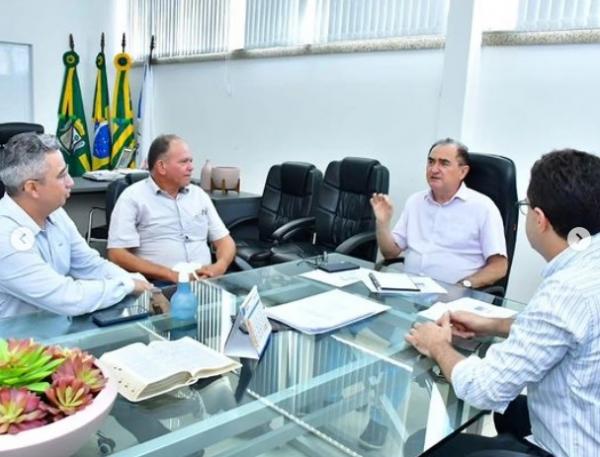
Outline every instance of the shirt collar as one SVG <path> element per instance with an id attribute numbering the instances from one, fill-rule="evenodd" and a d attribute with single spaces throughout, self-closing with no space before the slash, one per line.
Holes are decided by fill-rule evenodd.
<path id="1" fill-rule="evenodd" d="M 463 180 L 460 186 L 456 193 L 453 195 L 451 199 L 443 204 L 441 205 L 447 205 L 454 201 L 457 198 L 466 202 L 469 198 L 469 189 Z M 431 189 L 425 194 L 425 198 L 434 203 L 439 204 L 435 200 L 432 193 Z"/>
<path id="2" fill-rule="evenodd" d="M 30 229 L 36 236 L 42 229 L 22 207 L 7 194 L 5 194 L 2 199 L 6 210 L 5 214 L 14 220 L 18 224 L 23 227 Z M 54 212 L 47 217 L 47 221 L 53 224 L 56 224 Z"/>
<path id="3" fill-rule="evenodd" d="M 582 251 L 578 251 L 569 247 L 565 248 L 562 252 L 555 256 L 542 270 L 542 277 L 547 278 L 551 276 L 555 273 L 565 268 L 573 262 L 588 255 L 588 253 L 594 252 L 600 250 L 600 234 L 596 234 L 591 237 L 591 243 L 588 248 Z"/>
<path id="4" fill-rule="evenodd" d="M 147 177 L 147 181 L 151 188 L 154 194 L 166 193 L 154 180 L 152 176 Z M 189 185 L 179 189 L 179 193 L 187 194 L 190 190 Z"/>

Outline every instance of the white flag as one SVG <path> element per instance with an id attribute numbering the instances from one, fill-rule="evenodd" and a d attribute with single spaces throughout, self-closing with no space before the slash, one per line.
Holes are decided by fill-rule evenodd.
<path id="1" fill-rule="evenodd" d="M 138 112 L 136 133 L 137 135 L 137 145 L 136 164 L 138 169 L 147 169 L 147 158 L 148 150 L 155 136 L 153 102 L 154 95 L 153 84 L 153 68 L 148 59 L 144 66 L 144 75 L 139 97 L 137 114 Z"/>

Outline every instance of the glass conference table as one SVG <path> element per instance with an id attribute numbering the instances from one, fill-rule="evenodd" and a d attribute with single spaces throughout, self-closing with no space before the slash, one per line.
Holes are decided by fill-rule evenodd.
<path id="1" fill-rule="evenodd" d="M 466 295 L 520 310 L 524 305 L 444 283 L 448 295 L 380 295 L 370 293 L 363 283 L 355 283 L 341 289 L 390 305 L 389 311 L 331 333 L 315 336 L 302 334 L 274 322 L 274 332 L 260 360 L 243 359 L 240 371 L 200 381 L 194 385 L 139 403 L 130 403 L 119 396 L 109 417 L 100 430 L 76 455 L 81 456 L 234 456 L 414 456 L 478 419 L 482 413 L 457 399 L 451 387 L 439 374 L 433 364 L 405 343 L 404 336 L 418 317 L 416 313 L 438 300 L 447 301 Z M 161 338 L 176 339 L 187 334 L 220 351 L 231 327 L 232 317 L 245 296 L 255 284 L 264 304 L 268 307 L 324 292 L 334 287 L 297 276 L 316 267 L 314 260 L 305 260 L 233 274 L 193 284 L 199 305 L 197 321 L 176 321 L 161 315 L 132 323 L 102 328 L 95 327 L 89 316 L 70 318 L 42 312 L 20 317 L 0 320 L 0 337 L 33 337 L 43 342 L 83 348 L 96 355 L 137 341 L 146 342 Z M 384 444 L 380 449 L 362 448 L 358 439 L 372 416 L 389 429 Z M 373 264 L 333 253 L 327 261 L 349 260 L 371 269 Z M 488 345 L 483 341 L 478 348 L 465 346 L 464 351 L 482 350 Z M 149 297 L 145 295 L 136 299 L 144 306 Z M 134 299 L 127 299 L 117 307 L 131 304 Z"/>

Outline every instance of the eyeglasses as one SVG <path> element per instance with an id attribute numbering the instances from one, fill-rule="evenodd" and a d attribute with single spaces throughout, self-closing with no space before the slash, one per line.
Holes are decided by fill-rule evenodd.
<path id="1" fill-rule="evenodd" d="M 531 206 L 529 201 L 526 199 L 524 199 L 519 201 L 515 204 L 519 207 L 519 210 L 523 215 L 527 215 L 528 211 L 528 210 Z"/>

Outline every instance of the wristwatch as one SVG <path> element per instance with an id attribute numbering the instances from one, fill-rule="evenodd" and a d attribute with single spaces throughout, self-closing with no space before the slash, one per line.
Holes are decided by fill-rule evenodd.
<path id="1" fill-rule="evenodd" d="M 466 279 L 462 281 L 461 280 L 461 285 L 467 288 L 471 288 L 472 286 L 472 284 L 470 280 Z"/>

